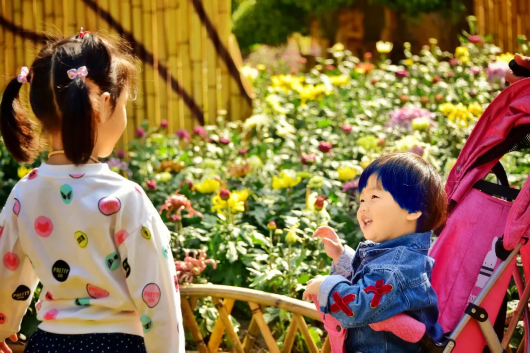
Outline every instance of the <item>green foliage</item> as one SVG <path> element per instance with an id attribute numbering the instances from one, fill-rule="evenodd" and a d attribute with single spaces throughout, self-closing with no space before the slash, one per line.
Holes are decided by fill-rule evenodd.
<path id="1" fill-rule="evenodd" d="M 287 40 L 287 36 L 294 32 L 303 32 L 306 24 L 306 19 L 307 13 L 303 10 L 296 6 L 288 4 L 281 0 L 248 0 L 241 3 L 232 16 L 232 31 L 237 38 L 240 46 L 243 50 L 250 47 L 256 43 L 260 43 L 272 45 L 277 45 L 283 43 Z"/>

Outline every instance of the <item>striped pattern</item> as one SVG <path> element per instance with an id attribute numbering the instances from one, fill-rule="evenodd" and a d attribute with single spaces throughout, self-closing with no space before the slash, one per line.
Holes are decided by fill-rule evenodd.
<path id="1" fill-rule="evenodd" d="M 252 87 L 240 73 L 239 48 L 230 30 L 231 0 L 0 0 L 0 71 L 2 78 L 1 87 L 18 74 L 21 66 L 29 65 L 48 34 L 59 35 L 75 35 L 81 26 L 90 31 L 100 31 L 119 34 L 131 42 L 136 54 L 143 62 L 139 85 L 138 99 L 128 104 L 129 125 L 121 143 L 125 144 L 133 138 L 135 130 L 144 121 L 148 121 L 150 126 L 157 126 L 165 118 L 169 123 L 169 132 L 182 128 L 190 130 L 196 125 L 215 124 L 219 111 L 226 111 L 228 120 L 240 120 L 249 116 L 252 110 Z"/>

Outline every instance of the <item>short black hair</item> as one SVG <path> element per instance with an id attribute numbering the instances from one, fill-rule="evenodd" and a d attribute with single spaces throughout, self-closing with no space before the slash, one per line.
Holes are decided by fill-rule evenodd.
<path id="1" fill-rule="evenodd" d="M 447 208 L 447 196 L 443 184 L 442 178 L 431 165 L 421 157 L 413 153 L 392 153 L 380 157 L 373 161 L 362 173 L 359 180 L 359 193 L 365 188 L 371 175 L 377 175 L 377 185 L 390 193 L 399 206 L 410 213 L 421 211 L 422 215 L 418 219 L 416 231 L 421 232 L 431 231 L 442 225 L 445 220 Z"/>

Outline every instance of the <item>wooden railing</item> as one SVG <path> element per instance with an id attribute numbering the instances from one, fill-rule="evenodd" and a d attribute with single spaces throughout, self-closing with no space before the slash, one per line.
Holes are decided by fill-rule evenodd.
<path id="1" fill-rule="evenodd" d="M 317 345 L 312 338 L 304 316 L 321 322 L 320 316 L 312 304 L 284 296 L 245 288 L 217 285 L 184 285 L 180 287 L 184 323 L 185 327 L 190 330 L 199 352 L 204 353 L 212 353 L 217 352 L 225 331 L 229 338 L 236 353 L 251 352 L 257 336 L 260 332 L 270 352 L 275 353 L 284 353 L 291 352 L 297 332 L 301 332 L 310 353 L 319 353 Z M 208 343 L 206 346 L 193 312 L 200 297 L 211 297 L 219 315 Z M 266 307 L 276 307 L 291 312 L 293 319 L 288 329 L 281 352 L 263 315 Z M 236 333 L 229 316 L 236 300 L 247 302 L 252 312 L 252 318 L 243 342 Z M 323 344 L 322 353 L 332 352 L 328 336 Z"/>

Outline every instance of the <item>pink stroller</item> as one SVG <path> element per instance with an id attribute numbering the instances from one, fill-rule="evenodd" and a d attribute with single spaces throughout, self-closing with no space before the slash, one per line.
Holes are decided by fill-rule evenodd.
<path id="1" fill-rule="evenodd" d="M 521 191 L 509 187 L 507 175 L 499 161 L 504 154 L 530 147 L 530 79 L 524 79 L 503 91 L 487 108 L 473 130 L 447 180 L 446 189 L 449 199 L 449 213 L 446 224 L 435 232 L 438 236 L 429 254 L 436 260 L 432 276 L 432 284 L 438 296 L 440 310 L 439 321 L 446 335 L 445 342 L 435 343 L 426 335 L 424 325 L 403 314 L 373 325 L 372 329 L 390 331 L 409 342 L 419 342 L 425 352 L 461 352 L 470 353 L 493 352 L 506 352 L 511 337 L 520 318 L 524 315 L 524 353 L 530 353 L 530 336 L 528 328 L 530 317 L 528 302 L 530 295 L 530 247 L 527 243 L 530 233 L 530 177 Z M 321 314 L 330 336 L 333 352 L 343 352 L 346 332 L 332 316 Z M 518 290 L 520 301 L 509 327 L 505 330 L 507 288 L 513 276 Z M 495 184 L 483 180 L 491 171 L 499 182 Z M 516 263 L 519 254 L 522 262 L 525 278 L 519 272 Z"/>

